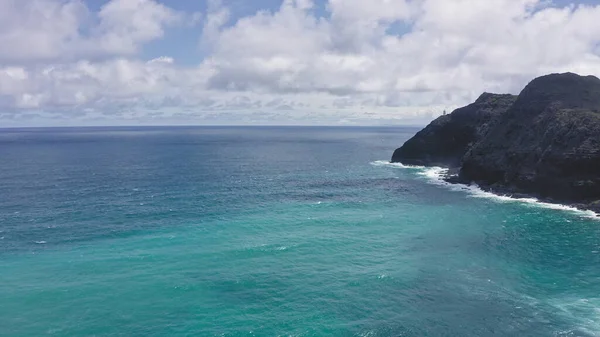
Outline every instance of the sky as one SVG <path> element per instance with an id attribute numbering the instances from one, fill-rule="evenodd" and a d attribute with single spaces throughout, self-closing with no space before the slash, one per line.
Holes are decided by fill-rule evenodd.
<path id="1" fill-rule="evenodd" d="M 472 102 L 483 92 L 517 94 L 533 78 L 550 73 L 567 71 L 600 77 L 600 0 L 212 0 L 0 0 L 0 127 L 40 126 L 133 125 L 424 125 L 443 113 Z"/>

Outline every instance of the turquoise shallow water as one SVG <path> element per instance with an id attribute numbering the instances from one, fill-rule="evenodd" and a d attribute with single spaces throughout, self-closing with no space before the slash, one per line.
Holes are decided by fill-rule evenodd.
<path id="1" fill-rule="evenodd" d="M 0 334 L 4 336 L 574 336 L 600 336 L 600 222 L 586 213 L 551 208 L 528 201 L 512 201 L 438 183 L 435 170 L 385 165 L 394 148 L 418 130 L 404 128 L 123 128 L 119 129 L 47 129 L 3 130 L 0 135 Z"/>

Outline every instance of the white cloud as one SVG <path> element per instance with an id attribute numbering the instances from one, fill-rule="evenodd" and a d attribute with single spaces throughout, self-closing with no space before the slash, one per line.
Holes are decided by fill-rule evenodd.
<path id="1" fill-rule="evenodd" d="M 330 0 L 328 6 L 331 12 L 331 26 L 329 34 L 334 49 L 344 52 L 364 52 L 374 45 L 377 46 L 380 42 L 382 37 L 386 34 L 386 30 L 389 25 L 399 20 L 406 20 L 410 19 L 414 9 L 406 0 L 372 0 L 367 5 L 364 1 L 358 0 Z"/>
<path id="2" fill-rule="evenodd" d="M 14 62 L 32 59 L 50 59 L 58 57 L 70 48 L 69 43 L 79 39 L 78 29 L 82 26 L 86 18 L 90 14 L 85 6 L 79 1 L 64 2 L 39 0 L 24 1 L 20 0 L 1 0 L 0 5 L 0 53 L 0 62 Z"/>
<path id="3" fill-rule="evenodd" d="M 334 95 L 376 97 L 380 105 L 429 106 L 439 104 L 462 104 L 484 90 L 517 92 L 530 78 L 552 71 L 580 70 L 585 73 L 600 74 L 600 60 L 594 48 L 600 40 L 600 6 L 572 6 L 556 9 L 535 0 L 500 0 L 482 1 L 466 0 L 386 1 L 368 2 L 330 0 L 330 20 L 318 20 L 306 8 L 287 1 L 277 13 L 261 13 L 221 32 L 215 63 L 217 73 L 210 83 L 217 88 L 281 92 L 328 92 Z M 412 31 L 398 37 L 388 30 L 397 23 L 412 24 Z M 236 53 L 236 47 L 244 53 Z"/>
<path id="4" fill-rule="evenodd" d="M 99 45 L 95 46 L 99 52 L 105 52 L 117 54 L 134 54 L 143 43 L 163 37 L 164 33 L 164 27 L 169 25 L 181 23 L 184 19 L 184 15 L 169 8 L 164 5 L 148 0 L 112 0 L 102 7 L 98 15 L 99 23 L 95 30 L 95 38 L 88 42 Z"/>
<path id="5" fill-rule="evenodd" d="M 165 28 L 174 25 L 181 25 L 187 21 L 198 22 L 198 13 L 184 14 L 152 0 L 112 0 L 103 5 L 97 13 L 92 13 L 81 0 L 0 0 L 0 47 L 0 63 L 74 61 L 80 58 L 94 58 L 112 56 L 133 55 L 138 52 L 143 44 L 164 37 Z"/>
<path id="6" fill-rule="evenodd" d="M 32 0 L 30 7 L 18 0 L 0 0 L 0 44 L 12 48 L 0 48 L 0 107 L 12 117 L 33 110 L 65 118 L 77 115 L 81 122 L 98 115 L 110 120 L 111 116 L 135 121 L 172 119 L 229 123 L 240 122 L 316 123 L 357 122 L 423 122 L 445 109 L 468 103 L 483 91 L 516 92 L 533 77 L 554 71 L 569 71 L 600 75 L 600 6 L 573 5 L 557 9 L 540 0 L 328 0 L 328 16 L 318 16 L 315 3 L 309 0 L 285 0 L 278 11 L 260 11 L 248 17 L 232 18 L 230 10 L 217 0 L 210 1 L 207 12 L 202 15 L 202 28 L 202 37 L 197 46 L 179 46 L 183 48 L 201 48 L 207 55 L 194 66 L 180 66 L 165 50 L 165 56 L 148 61 L 141 60 L 140 50 L 145 43 L 166 37 L 166 27 L 198 21 L 199 13 L 185 14 L 152 0 L 111 0 L 95 14 L 77 0 Z"/>

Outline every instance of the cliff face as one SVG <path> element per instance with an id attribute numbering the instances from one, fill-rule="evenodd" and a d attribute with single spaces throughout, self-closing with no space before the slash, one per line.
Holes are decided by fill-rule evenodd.
<path id="1" fill-rule="evenodd" d="M 493 129 L 482 141 L 474 145 L 464 157 L 460 175 L 462 179 L 473 181 L 493 187 L 507 187 L 514 190 L 532 192 L 543 197 L 564 201 L 591 202 L 600 198 L 600 79 L 591 76 L 583 77 L 574 74 L 547 75 L 534 80 L 524 89 L 515 103 L 506 113 L 501 116 Z"/>
<path id="2" fill-rule="evenodd" d="M 435 120 L 409 140 L 400 148 L 395 151 L 392 158 L 392 162 L 401 162 L 405 164 L 431 166 L 435 165 L 456 167 L 460 165 L 461 159 L 471 146 L 483 138 L 488 133 L 488 125 L 494 116 L 505 112 L 516 100 L 516 96 L 484 93 L 472 104 L 456 110 L 450 114 L 442 116 Z"/>
<path id="3" fill-rule="evenodd" d="M 463 182 L 474 182 L 487 189 L 505 192 L 525 193 L 552 200 L 577 204 L 581 207 L 600 210 L 600 131 L 600 80 L 592 76 L 583 77 L 570 73 L 549 75 L 538 78 L 529 83 L 516 99 L 509 103 L 507 97 L 508 108 L 493 108 L 487 121 L 477 118 L 477 114 L 468 122 L 444 123 L 448 116 L 441 117 L 396 151 L 394 161 L 411 164 L 418 163 L 426 165 L 439 164 L 460 167 L 459 180 Z M 446 145 L 434 146 L 452 140 L 447 136 L 468 127 L 479 133 L 464 151 L 447 151 Z M 433 126 L 441 123 L 454 131 L 431 133 Z M 435 158 L 450 157 L 445 161 L 429 160 L 435 152 Z M 450 114 L 450 120 L 460 109 Z"/>

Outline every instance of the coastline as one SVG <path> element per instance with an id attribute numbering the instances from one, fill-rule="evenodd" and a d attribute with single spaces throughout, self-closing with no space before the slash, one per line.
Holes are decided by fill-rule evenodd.
<path id="1" fill-rule="evenodd" d="M 394 151 L 391 162 L 431 166 L 451 167 L 442 179 L 449 183 L 469 184 L 476 183 L 482 191 L 524 199 L 534 198 L 546 203 L 568 205 L 577 209 L 600 213 L 600 95 L 600 79 L 593 76 L 582 76 L 572 73 L 561 73 L 537 77 L 527 84 L 518 96 L 483 93 L 475 102 L 437 118 Z"/>
<path id="2" fill-rule="evenodd" d="M 579 214 L 583 217 L 600 221 L 600 212 L 593 209 L 582 207 L 586 205 L 566 202 L 560 202 L 547 198 L 543 198 L 532 193 L 515 192 L 508 189 L 493 189 L 487 186 L 483 186 L 473 183 L 470 184 L 456 179 L 456 169 L 437 166 L 429 166 L 407 165 L 400 163 L 395 163 L 388 160 L 381 160 L 370 163 L 374 166 L 392 167 L 401 169 L 418 170 L 417 175 L 425 177 L 430 183 L 448 188 L 454 191 L 458 191 L 466 193 L 473 197 L 494 200 L 498 202 L 516 202 L 525 204 L 534 205 L 544 208 L 565 211 Z"/>

